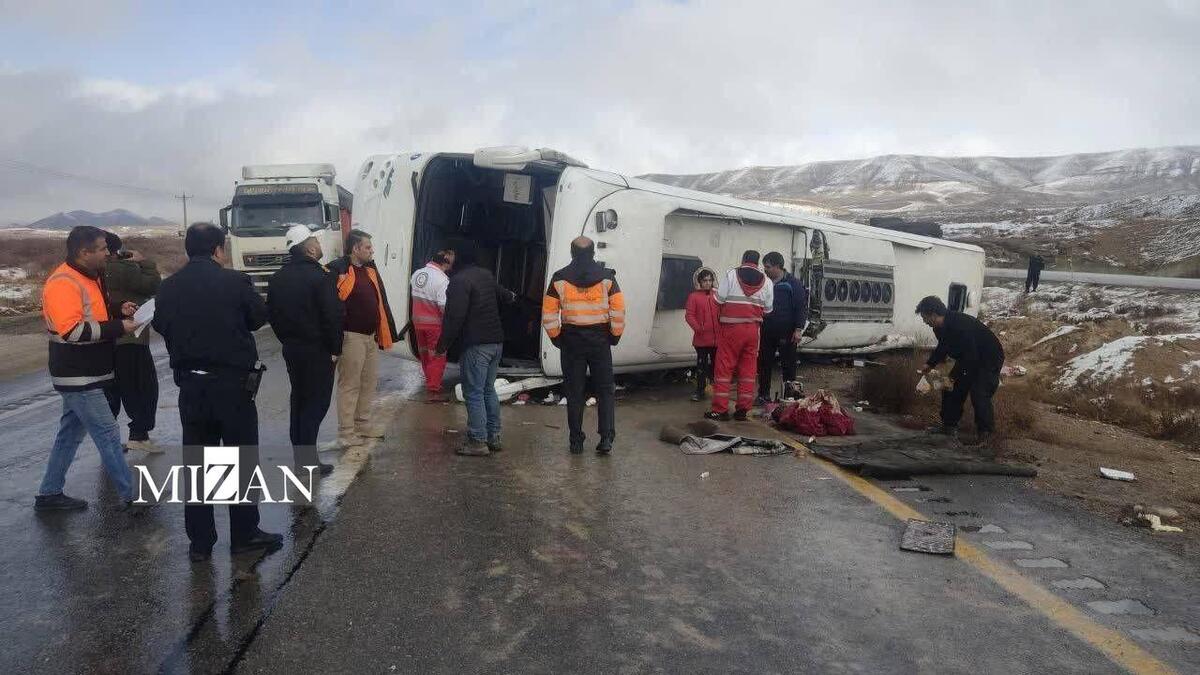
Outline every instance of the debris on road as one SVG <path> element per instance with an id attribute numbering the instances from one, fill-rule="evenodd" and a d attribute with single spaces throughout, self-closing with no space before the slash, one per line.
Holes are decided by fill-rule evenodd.
<path id="1" fill-rule="evenodd" d="M 706 479 L 710 476 L 710 472 L 706 471 L 699 475 L 701 479 Z"/>
<path id="2" fill-rule="evenodd" d="M 901 486 L 897 487 L 893 487 L 892 490 L 896 492 L 921 492 L 930 491 L 930 488 L 923 486 Z"/>
<path id="3" fill-rule="evenodd" d="M 1104 467 L 1100 467 L 1099 471 L 1102 476 L 1108 479 L 1120 481 L 1136 481 L 1136 476 L 1132 473 L 1120 470 Z"/>
<path id="4" fill-rule="evenodd" d="M 1004 365 L 1001 370 L 1001 375 L 1007 377 L 1015 376 L 1020 377 L 1024 376 L 1028 374 L 1028 369 L 1023 366 L 1017 365 Z"/>
<path id="5" fill-rule="evenodd" d="M 1180 511 L 1170 507 L 1148 507 L 1138 504 L 1130 506 L 1124 518 L 1120 521 L 1125 524 L 1147 528 L 1157 532 L 1183 532 L 1182 528 L 1163 523 L 1167 522 L 1178 521 L 1181 517 Z"/>
<path id="6" fill-rule="evenodd" d="M 585 405 L 589 407 L 595 406 L 597 403 L 597 399 L 594 397 L 590 397 L 585 401 Z"/>
<path id="7" fill-rule="evenodd" d="M 891 438 L 841 446 L 814 445 L 811 449 L 815 455 L 867 477 L 882 479 L 903 479 L 918 475 L 958 474 L 1003 475 L 1022 477 L 1036 477 L 1037 469 L 1019 464 L 1003 464 L 985 460 L 978 454 L 964 451 L 942 437 L 921 435 L 905 438 Z"/>
<path id="8" fill-rule="evenodd" d="M 953 523 L 949 523 L 909 519 L 900 544 L 902 550 L 941 555 L 953 555 L 955 547 L 956 527 Z"/>
<path id="9" fill-rule="evenodd" d="M 813 394 L 805 397 L 798 402 L 781 405 L 773 410 L 771 418 L 778 427 L 807 436 L 832 436 L 855 435 L 854 419 L 844 409 L 833 394 L 825 390 L 819 390 Z"/>

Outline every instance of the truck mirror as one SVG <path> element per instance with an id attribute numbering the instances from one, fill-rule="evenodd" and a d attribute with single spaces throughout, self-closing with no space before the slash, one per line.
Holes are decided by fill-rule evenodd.
<path id="1" fill-rule="evenodd" d="M 326 222 L 331 229 L 335 229 L 340 227 L 340 222 L 338 206 L 335 204 L 329 204 L 325 204 Z"/>
<path id="2" fill-rule="evenodd" d="M 220 226 L 225 232 L 229 232 L 229 213 L 232 207 L 225 207 L 220 210 L 219 214 Z"/>

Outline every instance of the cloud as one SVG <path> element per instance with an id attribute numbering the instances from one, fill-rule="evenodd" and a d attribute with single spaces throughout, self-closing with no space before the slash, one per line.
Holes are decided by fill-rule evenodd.
<path id="1" fill-rule="evenodd" d="M 367 154 L 406 150 L 466 150 L 505 143 L 556 147 L 599 167 L 625 172 L 691 172 L 893 153 L 1033 155 L 1200 142 L 1200 13 L 1195 2 L 862 2 L 849 6 L 832 3 L 745 0 L 741 2 L 509 3 L 492 2 L 431 6 L 401 17 L 383 8 L 339 16 L 340 52 L 292 27 L 262 31 L 237 63 L 186 81 L 148 84 L 132 72 L 83 75 L 78 71 L 0 70 L 0 155 L 112 180 L 204 194 L 213 210 L 226 200 L 241 164 L 286 161 L 334 161 L 347 181 Z M 122 206 L 169 216 L 177 206 L 169 197 L 158 201 L 44 179 L 0 180 L 0 220 L 35 217 L 60 209 Z"/>

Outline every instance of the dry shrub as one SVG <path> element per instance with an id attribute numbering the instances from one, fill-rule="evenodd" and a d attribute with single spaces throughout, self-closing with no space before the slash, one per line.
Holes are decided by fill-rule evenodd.
<path id="1" fill-rule="evenodd" d="M 1082 293 L 1078 298 L 1076 302 L 1076 309 L 1081 312 L 1086 312 L 1092 309 L 1099 309 L 1108 307 L 1110 304 L 1100 292 L 1096 290 L 1089 290 Z"/>
<path id="2" fill-rule="evenodd" d="M 903 350 L 887 357 L 882 365 L 864 367 L 853 393 L 857 399 L 869 401 L 872 406 L 888 412 L 907 414 L 914 409 L 920 396 L 915 389 L 919 378 L 916 371 L 925 365 L 921 354 L 915 350 Z"/>
<path id="3" fill-rule="evenodd" d="M 33 236 L 29 237 L 6 237 L 0 241 L 0 268 L 20 268 L 25 270 L 31 280 L 40 280 L 46 278 L 52 270 L 64 261 L 66 253 L 65 237 L 57 238 Z M 177 236 L 130 236 L 122 239 L 125 249 L 141 251 L 147 258 L 155 261 L 165 276 L 176 271 L 187 261 L 182 239 Z"/>
<path id="4" fill-rule="evenodd" d="M 1163 440 L 1177 441 L 1193 446 L 1200 445 L 1200 387 L 1190 385 L 1164 391 L 1157 399 L 1151 432 L 1153 437 Z"/>
<path id="5" fill-rule="evenodd" d="M 1172 335 L 1196 332 L 1194 328 L 1182 322 L 1170 320 L 1168 321 L 1162 321 L 1148 324 L 1140 331 L 1145 335 Z"/>

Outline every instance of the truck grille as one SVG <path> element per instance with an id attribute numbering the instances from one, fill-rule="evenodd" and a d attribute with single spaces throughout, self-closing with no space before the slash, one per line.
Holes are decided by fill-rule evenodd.
<path id="1" fill-rule="evenodd" d="M 267 254 L 247 254 L 243 255 L 243 262 L 248 267 L 277 267 L 287 263 L 290 259 L 290 255 L 285 253 L 271 253 Z"/>

